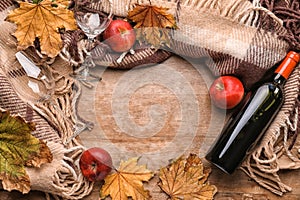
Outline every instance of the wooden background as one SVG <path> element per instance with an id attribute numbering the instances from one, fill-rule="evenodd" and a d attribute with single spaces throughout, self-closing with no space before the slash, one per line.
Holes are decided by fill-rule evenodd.
<path id="1" fill-rule="evenodd" d="M 203 157 L 222 128 L 227 116 L 225 112 L 212 106 L 208 94 L 208 88 L 213 78 L 205 66 L 205 60 L 187 61 L 177 57 L 173 57 L 164 63 L 154 66 L 125 71 L 99 68 L 93 70 L 94 73 L 101 74 L 103 81 L 94 84 L 93 89 L 82 88 L 82 95 L 78 106 L 78 110 L 81 117 L 94 123 L 94 130 L 81 133 L 81 139 L 84 145 L 88 147 L 98 146 L 104 148 L 111 153 L 115 167 L 118 167 L 120 160 L 125 160 L 132 157 L 140 157 L 139 164 L 147 164 L 149 169 L 155 171 L 168 164 L 170 160 L 184 154 L 195 153 Z M 208 180 L 218 188 L 218 192 L 214 199 L 226 200 L 233 199 L 255 199 L 259 200 L 272 199 L 300 199 L 300 189 L 299 170 L 283 171 L 280 175 L 284 183 L 292 187 L 293 191 L 281 197 L 275 195 L 266 190 L 253 181 L 240 170 L 231 175 L 226 174 L 212 166 L 212 172 Z M 44 194 L 36 191 L 23 195 L 18 192 L 12 192 L 0 191 L 0 200 L 32 200 L 43 199 Z M 144 185 L 151 191 L 152 199 L 168 199 L 157 186 L 158 178 L 154 177 L 149 183 Z M 92 194 L 83 200 L 95 200 L 99 198 L 99 191 L 100 185 L 96 185 Z M 211 166 L 204 159 L 204 165 Z"/>

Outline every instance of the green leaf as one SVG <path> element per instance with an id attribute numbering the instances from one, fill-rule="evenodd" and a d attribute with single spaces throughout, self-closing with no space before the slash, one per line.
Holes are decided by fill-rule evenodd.
<path id="1" fill-rule="evenodd" d="M 18 116 L 11 116 L 9 112 L 0 110 L 0 179 L 2 182 L 4 189 L 9 191 L 14 190 L 18 190 L 23 193 L 26 193 L 30 191 L 30 181 L 29 177 L 26 172 L 25 166 L 32 167 L 39 167 L 41 164 L 53 161 L 51 152 L 45 143 L 31 135 L 31 132 L 35 130 L 35 125 L 32 123 L 27 123 L 22 117 Z"/>

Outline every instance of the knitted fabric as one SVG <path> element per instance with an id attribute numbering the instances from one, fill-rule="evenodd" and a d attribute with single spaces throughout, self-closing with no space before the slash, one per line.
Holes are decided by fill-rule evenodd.
<path id="1" fill-rule="evenodd" d="M 41 73 L 38 78 L 32 78 L 27 75 L 24 69 L 17 60 L 15 56 L 17 52 L 16 41 L 12 34 L 15 28 L 13 24 L 3 21 L 7 15 L 9 10 L 13 9 L 14 5 L 12 1 L 0 1 L 0 22 L 1 26 L 0 47 L 1 56 L 0 63 L 0 108 L 8 110 L 15 115 L 19 115 L 27 121 L 32 122 L 36 124 L 36 130 L 32 132 L 34 136 L 46 142 L 53 156 L 53 162 L 42 165 L 41 168 L 27 168 L 26 170 L 30 179 L 31 190 L 37 190 L 67 199 L 81 199 L 90 193 L 93 187 L 93 184 L 84 179 L 79 169 L 78 160 L 81 154 L 85 149 L 77 139 L 73 139 L 71 143 L 66 143 L 67 139 L 74 133 L 73 127 L 77 120 L 77 116 L 74 109 L 77 100 L 80 93 L 80 86 L 71 78 L 66 76 L 69 72 L 63 71 L 69 68 L 69 64 L 61 59 L 57 59 L 41 66 L 40 65 Z M 30 48 L 22 53 L 33 61 L 38 66 L 43 60 L 34 49 Z M 35 92 L 28 84 L 33 83 L 38 84 L 39 92 Z"/>
<path id="2" fill-rule="evenodd" d="M 161 62 L 168 58 L 173 54 L 196 59 L 204 57 L 208 58 L 207 66 L 214 75 L 233 74 L 241 78 L 248 88 L 261 79 L 265 73 L 277 63 L 281 61 L 289 50 L 299 50 L 299 4 L 298 0 L 290 1 L 269 1 L 265 0 L 252 2 L 245 0 L 151 0 L 151 5 L 167 7 L 176 18 L 179 29 L 173 32 L 170 49 L 158 50 L 147 48 L 142 48 L 138 50 L 136 55 L 127 55 L 121 63 L 114 62 L 119 55 L 111 52 L 107 46 L 97 45 L 93 51 L 94 56 L 98 56 L 97 62 L 103 66 L 121 69 L 126 69 L 143 65 Z M 10 35 L 14 30 L 14 26 L 2 20 L 1 49 L 1 84 L 6 85 L 2 98 L 7 98 L 11 101 L 0 101 L 0 107 L 10 109 L 40 124 L 34 134 L 38 137 L 58 146 L 54 147 L 49 145 L 58 161 L 57 166 L 53 166 L 47 176 L 52 176 L 50 185 L 43 181 L 39 181 L 32 176 L 32 188 L 56 194 L 69 199 L 80 199 L 91 191 L 92 186 L 83 179 L 75 166 L 68 163 L 75 162 L 83 149 L 79 141 L 75 139 L 70 144 L 64 145 L 68 137 L 73 134 L 73 126 L 77 120 L 81 120 L 76 113 L 76 102 L 80 92 L 80 87 L 77 82 L 67 75 L 71 69 L 68 64 L 79 65 L 84 57 L 82 53 L 85 47 L 81 33 L 68 33 L 63 36 L 65 45 L 61 55 L 62 59 L 57 59 L 49 65 L 42 67 L 42 73 L 48 78 L 39 82 L 43 92 L 38 95 L 25 89 L 28 84 L 28 78 L 20 65 L 16 64 L 14 56 L 16 49 L 16 43 Z M 260 185 L 279 195 L 291 190 L 291 187 L 283 183 L 278 173 L 280 169 L 296 169 L 300 167 L 298 152 L 300 142 L 297 136 L 299 123 L 299 106 L 298 102 L 300 69 L 296 68 L 285 85 L 285 93 L 286 99 L 282 108 L 260 143 L 253 153 L 246 158 L 241 168 Z M 149 0 L 113 0 L 113 11 L 115 16 L 126 17 L 129 10 L 133 8 L 136 3 L 143 4 L 149 4 Z M 4 19 L 8 11 L 13 5 L 11 1 L 5 1 L 0 3 L 1 18 Z M 29 49 L 24 53 L 37 63 L 46 60 Z M 76 37 L 76 51 L 70 48 L 70 43 L 74 41 Z M 91 5 L 92 8 L 97 8 L 97 3 Z M 15 94 L 9 97 L 10 92 Z M 103 11 L 108 11 L 105 7 Z M 65 68 L 61 66 L 69 66 Z"/>
<path id="3" fill-rule="evenodd" d="M 151 4 L 168 8 L 170 13 L 176 16 L 178 28 L 172 35 L 170 51 L 175 54 L 185 57 L 194 59 L 206 57 L 210 59 L 206 64 L 214 75 L 234 74 L 242 79 L 247 89 L 251 88 L 258 81 L 276 64 L 281 61 L 289 50 L 299 50 L 299 1 L 264 1 L 260 2 L 256 0 L 251 2 L 244 0 L 233 1 L 229 0 L 152 0 Z M 241 168 L 260 185 L 279 195 L 291 190 L 291 188 L 282 182 L 278 173 L 281 168 L 294 169 L 299 168 L 297 131 L 298 121 L 298 101 L 300 72 L 297 67 L 285 85 L 285 93 L 286 99 L 282 108 L 272 124 L 265 134 L 260 144 L 244 162 Z M 150 4 L 148 0 L 113 0 L 114 14 L 125 18 L 129 10 L 133 9 L 135 4 Z"/>

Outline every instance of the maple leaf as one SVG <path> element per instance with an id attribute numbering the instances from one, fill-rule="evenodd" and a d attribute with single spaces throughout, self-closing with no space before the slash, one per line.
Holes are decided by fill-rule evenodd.
<path id="1" fill-rule="evenodd" d="M 25 49 L 30 46 L 34 46 L 34 42 L 36 38 L 39 38 L 40 45 L 42 53 L 47 55 L 52 58 L 57 56 L 61 49 L 63 44 L 59 31 L 59 29 L 72 30 L 78 29 L 75 21 L 73 12 L 67 9 L 66 6 L 67 1 L 61 0 L 54 1 L 50 0 L 44 0 L 36 4 L 27 2 L 19 2 L 20 7 L 15 9 L 7 16 L 6 20 L 14 23 L 17 25 L 17 29 L 14 34 L 18 41 L 18 47 L 21 49 Z"/>
<path id="2" fill-rule="evenodd" d="M 148 181 L 152 178 L 154 174 L 144 166 L 138 166 L 137 164 L 138 158 L 133 158 L 126 161 L 121 161 L 119 169 L 115 173 L 110 175 L 105 178 L 105 183 L 102 187 L 100 193 L 100 197 L 103 199 L 109 195 L 114 200 L 127 200 L 129 196 L 134 200 L 145 200 L 150 198 L 149 191 L 145 190 L 143 186 L 143 182 Z"/>
<path id="3" fill-rule="evenodd" d="M 176 21 L 173 15 L 167 13 L 168 8 L 159 7 L 151 5 L 140 5 L 136 4 L 134 9 L 128 12 L 127 18 L 137 24 L 133 27 L 136 29 L 137 38 L 142 41 L 146 41 L 156 47 L 158 47 L 163 44 L 169 45 L 170 41 L 169 31 L 168 27 L 169 28 L 177 29 Z"/>
<path id="4" fill-rule="evenodd" d="M 29 177 L 26 173 L 25 166 L 30 167 L 39 167 L 41 164 L 51 162 L 52 160 L 52 155 L 49 149 L 45 143 L 31 135 L 31 131 L 35 130 L 35 126 L 31 123 L 26 123 L 22 117 L 18 116 L 11 116 L 9 112 L 1 110 L 0 113 L 0 180 L 2 180 L 3 188 L 9 191 L 14 190 L 18 190 L 23 193 L 26 193 L 30 191 L 30 181 Z"/>
<path id="5" fill-rule="evenodd" d="M 70 0 L 53 0 L 53 4 L 55 5 L 59 4 L 63 5 L 67 7 L 70 5 Z"/>
<path id="6" fill-rule="evenodd" d="M 166 167 L 160 169 L 160 173 L 159 175 L 160 181 L 159 185 L 164 192 L 169 195 L 172 200 L 187 199 L 212 200 L 214 196 L 218 189 L 213 185 L 208 184 L 207 181 L 210 171 L 210 169 L 204 169 L 201 159 L 197 156 L 193 154 L 189 154 L 191 155 L 185 160 L 182 156 L 170 165 Z"/>

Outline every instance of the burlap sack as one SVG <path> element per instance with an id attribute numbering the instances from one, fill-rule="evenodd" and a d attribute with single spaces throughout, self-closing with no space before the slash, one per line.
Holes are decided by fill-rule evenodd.
<path id="1" fill-rule="evenodd" d="M 8 110 L 13 114 L 20 115 L 25 119 L 36 124 L 36 129 L 32 134 L 36 137 L 46 142 L 50 149 L 54 160 L 50 163 L 42 165 L 41 168 L 27 168 L 26 170 L 30 178 L 31 190 L 37 190 L 67 199 L 81 199 L 92 191 L 93 184 L 84 179 L 79 169 L 77 160 L 84 148 L 77 139 L 65 145 L 65 143 L 68 137 L 73 134 L 73 125 L 78 121 L 74 108 L 80 92 L 80 88 L 73 79 L 67 76 L 70 71 L 69 64 L 59 59 L 54 60 L 48 66 L 44 64 L 41 68 L 41 75 L 36 79 L 28 77 L 24 69 L 16 59 L 15 54 L 17 51 L 15 38 L 11 36 L 15 29 L 14 25 L 4 21 L 8 11 L 14 8 L 12 1 L 0 1 L 0 23 L 1 27 L 0 46 L 0 108 Z M 42 63 L 41 59 L 35 51 L 30 49 L 22 53 L 37 63 Z M 38 84 L 40 92 L 35 92 L 28 86 L 29 82 Z M 43 76 L 47 77 L 44 80 L 39 78 Z"/>
<path id="2" fill-rule="evenodd" d="M 234 0 L 152 0 L 113 0 L 114 9 L 114 14 L 118 16 L 126 17 L 129 10 L 133 8 L 136 3 L 143 4 L 150 4 L 170 8 L 169 12 L 177 17 L 178 29 L 172 34 L 171 49 L 173 53 L 191 58 L 209 57 L 211 61 L 206 63 L 214 75 L 234 74 L 240 77 L 248 88 L 261 79 L 266 71 L 270 69 L 284 57 L 290 48 L 295 48 L 295 44 L 291 44 L 291 32 L 287 30 L 283 25 L 283 21 L 272 12 L 261 6 L 259 1 Z M 286 84 L 285 89 L 286 100 L 281 110 L 272 124 L 266 133 L 260 144 L 248 158 L 246 159 L 241 168 L 252 178 L 259 184 L 276 194 L 281 195 L 286 192 L 292 189 L 282 182 L 278 173 L 280 169 L 295 169 L 299 168 L 299 159 L 298 152 L 299 144 L 297 135 L 298 115 L 298 100 L 300 79 L 299 81 L 300 70 L 296 68 Z M 282 1 L 286 5 L 292 7 L 291 1 Z M 294 2 L 293 8 L 298 9 Z"/>

